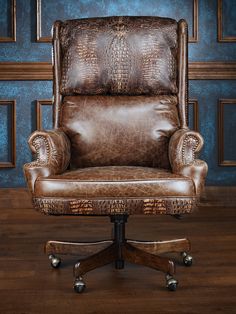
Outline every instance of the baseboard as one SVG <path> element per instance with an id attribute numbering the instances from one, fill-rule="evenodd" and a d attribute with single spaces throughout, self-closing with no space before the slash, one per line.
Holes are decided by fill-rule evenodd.
<path id="1" fill-rule="evenodd" d="M 229 186 L 231 187 L 223 186 L 206 186 L 205 191 L 202 196 L 200 206 L 220 206 L 231 207 L 236 206 L 236 186 Z M 24 208 L 32 208 L 31 200 L 31 196 L 26 188 L 0 188 L 0 208 L 13 208 L 17 209 Z"/>
<path id="2" fill-rule="evenodd" d="M 201 205 L 208 206 L 222 206 L 231 207 L 236 206 L 236 186 L 206 186 L 203 195 L 201 199 Z"/>

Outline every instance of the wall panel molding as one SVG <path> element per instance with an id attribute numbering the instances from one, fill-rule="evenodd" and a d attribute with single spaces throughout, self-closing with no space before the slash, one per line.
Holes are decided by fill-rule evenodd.
<path id="1" fill-rule="evenodd" d="M 0 80 L 52 80 L 52 66 L 50 63 L 46 62 L 0 62 Z"/>
<path id="2" fill-rule="evenodd" d="M 52 67 L 51 63 L 45 62 L 0 62 L 0 80 L 52 80 L 53 76 L 52 71 Z M 189 79 L 196 80 L 214 80 L 229 79 L 231 80 L 236 79 L 236 62 L 227 62 L 214 61 L 210 62 L 189 62 Z"/>
<path id="3" fill-rule="evenodd" d="M 44 99 L 40 100 L 37 100 L 36 103 L 36 128 L 37 130 L 41 130 L 43 129 L 42 126 L 42 106 L 45 105 L 52 105 L 53 103 L 52 104 L 52 99 Z"/>
<path id="4" fill-rule="evenodd" d="M 0 37 L 0 42 L 16 42 L 16 0 L 8 0 L 11 1 L 11 36 L 9 37 Z"/>
<path id="5" fill-rule="evenodd" d="M 225 160 L 224 155 L 224 110 L 224 106 L 227 104 L 231 104 L 236 106 L 236 99 L 219 99 L 218 106 L 218 162 L 219 166 L 236 166 L 236 160 Z M 234 132 L 234 130 L 231 131 Z M 232 136 L 234 136 L 233 133 Z"/>
<path id="6" fill-rule="evenodd" d="M 189 99 L 189 105 L 192 105 L 193 107 L 193 127 L 194 131 L 199 131 L 199 115 L 198 104 L 198 100 L 196 99 Z"/>
<path id="7" fill-rule="evenodd" d="M 42 26 L 41 28 L 42 21 L 42 17 L 41 10 L 42 12 L 41 4 L 41 0 L 36 0 L 36 11 L 37 9 L 36 16 L 36 42 L 42 42 L 49 43 L 53 40 L 52 39 L 50 36 L 44 37 L 42 35 Z"/>
<path id="8" fill-rule="evenodd" d="M 0 102 L 0 106 L 3 105 L 11 106 L 11 142 L 9 143 L 10 147 L 11 155 L 11 160 L 9 161 L 0 161 L 0 168 L 15 168 L 16 164 L 16 101 L 14 100 L 2 100 L 1 98 Z"/>
<path id="9" fill-rule="evenodd" d="M 233 80 L 231 79 L 236 79 L 236 62 L 226 62 L 216 61 L 213 61 L 209 62 L 190 62 L 189 65 L 189 79 L 196 80 L 208 80 L 215 79 L 213 80 L 224 79 L 228 79 Z"/>
<path id="10" fill-rule="evenodd" d="M 217 28 L 218 38 L 218 42 L 236 42 L 236 34 L 233 36 L 224 36 L 223 33 L 223 0 L 218 0 L 218 4 L 217 21 Z"/>
<path id="11" fill-rule="evenodd" d="M 37 23 L 36 32 L 36 42 L 39 42 L 50 43 L 52 39 L 51 36 L 42 36 L 42 0 L 36 0 L 36 25 Z M 194 43 L 198 42 L 198 11 L 199 13 L 198 6 L 199 8 L 198 0 L 191 0 L 193 1 L 192 20 L 192 34 L 193 35 L 189 36 L 189 43 Z"/>
<path id="12" fill-rule="evenodd" d="M 198 41 L 198 0 L 193 0 L 193 8 L 192 17 L 193 15 L 192 20 L 192 36 L 189 36 L 189 43 L 197 43 Z"/>

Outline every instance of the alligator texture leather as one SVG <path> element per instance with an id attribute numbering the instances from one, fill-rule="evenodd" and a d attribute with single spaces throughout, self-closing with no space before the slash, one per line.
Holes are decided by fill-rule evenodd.
<path id="1" fill-rule="evenodd" d="M 124 198 L 120 199 L 116 197 L 115 199 L 106 198 L 92 199 L 59 198 L 33 197 L 33 204 L 35 209 L 47 215 L 106 215 L 125 214 L 132 215 L 130 214 L 159 215 L 166 214 L 170 215 L 189 214 L 197 208 L 197 197 L 184 197 L 172 198 L 168 197 L 154 198 Z"/>
<path id="2" fill-rule="evenodd" d="M 196 158 L 203 145 L 203 140 L 199 133 L 189 130 L 187 126 L 186 107 L 188 98 L 187 89 L 187 23 L 183 20 L 177 22 L 171 19 L 152 17 L 110 17 L 75 20 L 63 22 L 59 21 L 54 23 L 53 33 L 54 65 L 54 131 L 35 131 L 29 139 L 29 146 L 37 159 L 23 167 L 35 209 L 47 214 L 60 215 L 102 215 L 125 214 L 180 214 L 189 213 L 196 208 L 203 188 L 207 171 L 207 163 Z"/>
<path id="3" fill-rule="evenodd" d="M 64 22 L 61 26 L 59 36 L 62 49 L 62 77 L 60 86 L 60 90 L 63 95 L 67 95 L 72 93 L 83 94 L 123 94 L 128 95 L 177 93 L 176 76 L 177 48 L 177 21 L 166 18 L 144 17 L 121 17 L 112 17 L 72 20 Z"/>
<path id="4" fill-rule="evenodd" d="M 60 122 L 60 126 L 71 141 L 71 164 L 73 168 L 82 167 L 120 165 L 143 166 L 156 167 L 170 169 L 168 153 L 168 146 L 170 137 L 179 127 L 179 121 L 176 96 L 86 96 L 81 95 L 77 96 L 66 96 L 61 107 Z"/>

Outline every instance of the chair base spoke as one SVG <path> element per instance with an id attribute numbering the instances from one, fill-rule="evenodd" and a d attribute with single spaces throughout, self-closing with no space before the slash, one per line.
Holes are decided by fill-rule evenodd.
<path id="1" fill-rule="evenodd" d="M 114 224 L 113 239 L 93 242 L 74 242 L 52 241 L 48 241 L 45 247 L 45 251 L 49 256 L 52 267 L 56 268 L 59 267 L 61 259 L 57 256 L 60 255 L 66 254 L 79 256 L 79 259 L 74 267 L 74 276 L 75 278 L 73 286 L 76 293 L 82 293 L 86 287 L 83 277 L 87 272 L 111 263 L 114 263 L 116 269 L 123 269 L 125 261 L 136 264 L 149 267 L 164 273 L 166 277 L 166 286 L 168 290 L 173 291 L 177 289 L 178 282 L 173 276 L 175 273 L 175 265 L 173 261 L 167 257 L 162 256 L 159 254 L 168 253 L 180 253 L 183 259 L 184 265 L 191 266 L 192 262 L 192 258 L 188 253 L 190 250 L 190 242 L 187 238 L 164 241 L 142 241 L 126 239 L 125 236 L 125 226 L 128 216 L 126 215 L 116 215 L 111 217 L 111 220 Z"/>

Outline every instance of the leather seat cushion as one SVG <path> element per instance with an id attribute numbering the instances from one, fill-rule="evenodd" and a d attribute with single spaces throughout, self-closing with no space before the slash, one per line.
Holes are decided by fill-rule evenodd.
<path id="1" fill-rule="evenodd" d="M 59 175 L 52 175 L 48 177 L 39 177 L 35 184 L 35 191 L 34 196 L 39 197 L 80 198 L 86 199 L 91 198 L 125 198 L 160 197 L 195 197 L 195 189 L 193 181 L 189 178 L 179 175 L 174 174 L 166 170 L 155 168 L 123 166 L 112 166 L 108 167 L 96 167 L 86 168 L 69 171 Z"/>

